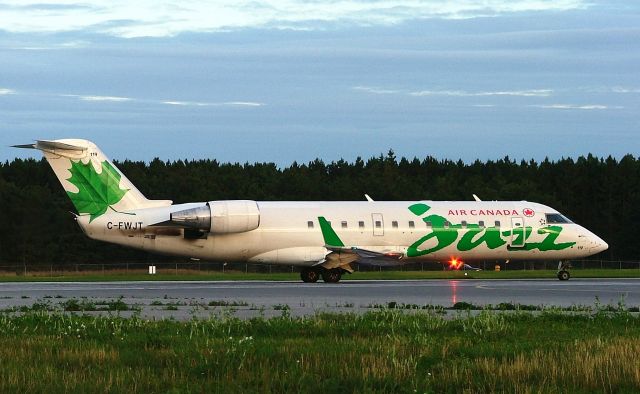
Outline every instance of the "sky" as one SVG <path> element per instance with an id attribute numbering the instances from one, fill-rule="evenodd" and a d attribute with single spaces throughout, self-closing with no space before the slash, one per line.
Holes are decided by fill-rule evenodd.
<path id="1" fill-rule="evenodd" d="M 325 161 L 374 157 L 393 149 L 397 156 L 471 161 L 509 157 L 519 160 L 576 157 L 590 153 L 600 156 L 640 155 L 640 1 L 531 0 L 463 0 L 459 1 L 373 0 L 296 1 L 292 0 L 216 1 L 166 0 L 0 1 L 0 161 L 21 157 L 38 157 L 37 152 L 9 148 L 39 139 L 83 138 L 95 141 L 110 158 L 139 160 L 214 159 L 224 162 L 273 162 L 282 167 L 319 158 Z"/>

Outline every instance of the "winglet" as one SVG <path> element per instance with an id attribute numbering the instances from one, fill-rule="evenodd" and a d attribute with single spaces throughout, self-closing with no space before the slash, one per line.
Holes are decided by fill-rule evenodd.
<path id="1" fill-rule="evenodd" d="M 321 229 L 325 244 L 325 245 L 329 246 L 338 247 L 343 247 L 345 246 L 338 236 L 332 228 L 331 225 L 324 217 L 320 216 L 318 219 Z"/>

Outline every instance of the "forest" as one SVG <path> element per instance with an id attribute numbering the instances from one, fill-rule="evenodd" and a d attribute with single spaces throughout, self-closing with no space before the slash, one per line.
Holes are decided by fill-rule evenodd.
<path id="1" fill-rule="evenodd" d="M 164 161 L 157 158 L 150 162 L 124 160 L 114 164 L 150 199 L 170 199 L 177 203 L 226 199 L 283 200 L 363 200 L 365 192 L 377 200 L 471 200 L 474 193 L 484 200 L 527 200 L 549 205 L 603 238 L 610 246 L 601 259 L 638 260 L 638 248 L 636 223 L 640 223 L 640 159 L 628 154 L 622 158 L 586 156 L 540 161 L 516 161 L 509 158 L 469 163 L 432 158 L 397 158 L 392 150 L 385 155 L 350 162 L 343 160 L 326 163 L 319 159 L 303 164 L 293 163 L 287 167 L 279 167 L 273 163 L 222 163 L 214 159 Z M 73 219 L 74 208 L 45 160 L 15 159 L 0 164 L 0 264 L 41 264 L 140 261 L 150 258 L 146 253 L 87 239 Z"/>

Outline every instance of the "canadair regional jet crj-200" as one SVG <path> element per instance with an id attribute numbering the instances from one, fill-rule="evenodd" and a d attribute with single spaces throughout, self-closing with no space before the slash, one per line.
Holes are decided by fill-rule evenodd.
<path id="1" fill-rule="evenodd" d="M 339 282 L 343 273 L 353 272 L 352 263 L 390 266 L 418 261 L 539 260 L 559 260 L 558 279 L 569 280 L 567 260 L 586 257 L 607 249 L 608 245 L 596 235 L 571 221 L 555 210 L 545 205 L 524 201 L 409 201 L 382 202 L 370 200 L 359 202 L 264 202 L 245 200 L 229 200 L 174 204 L 168 200 L 148 200 L 112 163 L 93 142 L 77 139 L 63 139 L 16 146 L 41 150 L 78 212 L 75 220 L 90 238 L 154 252 L 215 261 L 241 261 L 253 263 L 292 265 L 301 267 L 301 277 L 304 282 L 315 282 L 321 277 L 326 282 Z"/>

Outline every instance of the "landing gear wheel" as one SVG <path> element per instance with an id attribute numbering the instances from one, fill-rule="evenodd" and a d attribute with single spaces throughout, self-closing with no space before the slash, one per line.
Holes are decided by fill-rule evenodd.
<path id="1" fill-rule="evenodd" d="M 300 276 L 303 282 L 308 283 L 314 283 L 318 281 L 320 277 L 320 272 L 318 269 L 312 268 L 303 268 L 301 272 L 300 271 Z"/>
<path id="2" fill-rule="evenodd" d="M 339 268 L 335 268 L 333 269 L 326 269 L 322 271 L 322 277 L 325 283 L 337 283 L 341 280 L 342 270 Z"/>
<path id="3" fill-rule="evenodd" d="M 570 279 L 570 275 L 569 270 L 571 267 L 571 263 L 567 262 L 560 261 L 558 265 L 558 270 L 557 275 L 558 279 L 562 281 L 566 281 Z"/>

